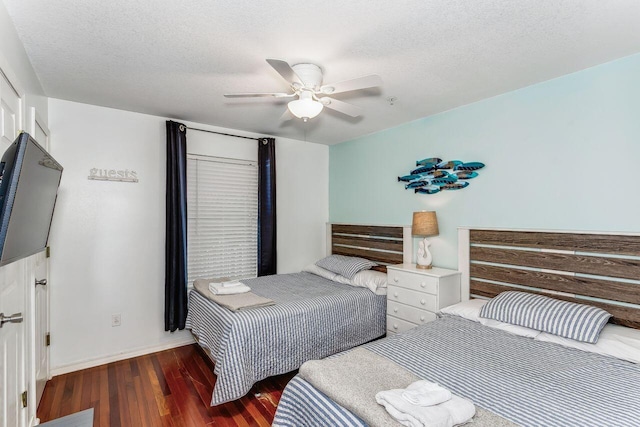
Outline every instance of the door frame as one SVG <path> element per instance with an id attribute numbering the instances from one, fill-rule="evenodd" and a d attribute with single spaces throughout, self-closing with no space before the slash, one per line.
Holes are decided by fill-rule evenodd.
<path id="1" fill-rule="evenodd" d="M 37 314 L 35 311 L 37 292 L 45 292 L 45 322 L 44 331 L 39 331 L 42 333 L 50 333 L 50 286 L 49 259 L 42 253 L 34 255 L 33 265 L 34 271 L 34 280 L 46 279 L 47 283 L 43 288 L 39 288 L 33 283 L 31 297 L 28 302 L 33 314 L 30 317 L 32 321 L 32 325 L 29 331 L 31 333 L 30 342 L 34 349 L 29 353 L 30 365 L 33 373 L 28 378 L 34 405 L 29 410 L 31 419 L 36 418 L 36 411 L 42 396 L 38 391 L 37 383 L 38 379 L 36 375 L 40 362 L 37 358 L 38 353 L 37 349 L 39 345 L 43 347 L 46 357 L 44 372 L 46 380 L 51 380 L 50 361 L 50 347 L 44 343 L 45 336 L 38 334 L 38 325 L 36 324 Z M 37 111 L 35 107 L 30 107 L 30 121 L 29 132 L 35 140 L 37 133 L 37 126 L 46 137 L 46 141 L 36 141 L 41 145 L 49 152 L 50 138 L 51 134 L 47 125 Z M 36 277 L 38 270 L 36 267 L 40 259 L 39 257 L 43 257 L 41 261 L 44 265 L 45 277 Z"/>

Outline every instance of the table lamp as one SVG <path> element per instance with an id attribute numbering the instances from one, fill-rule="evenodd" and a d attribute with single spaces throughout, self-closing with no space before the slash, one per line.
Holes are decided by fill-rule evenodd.
<path id="1" fill-rule="evenodd" d="M 425 238 L 429 236 L 435 236 L 439 234 L 437 219 L 435 211 L 421 211 L 413 213 L 412 231 L 412 235 L 425 237 L 419 244 L 419 246 L 416 263 L 416 268 L 427 269 L 432 269 L 432 256 L 429 250 L 430 242 Z"/>

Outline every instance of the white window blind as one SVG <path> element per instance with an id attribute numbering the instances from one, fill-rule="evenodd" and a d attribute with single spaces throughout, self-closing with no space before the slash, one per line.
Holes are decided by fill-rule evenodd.
<path id="1" fill-rule="evenodd" d="M 189 155 L 187 162 L 188 253 L 188 279 L 190 283 L 199 278 L 214 278 L 219 277 L 244 278 L 257 276 L 258 169 L 257 165 L 246 161 Z"/>

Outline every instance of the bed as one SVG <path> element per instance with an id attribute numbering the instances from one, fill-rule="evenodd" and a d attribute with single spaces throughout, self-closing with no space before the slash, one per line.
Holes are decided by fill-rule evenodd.
<path id="1" fill-rule="evenodd" d="M 214 372 L 217 377 L 211 401 L 212 406 L 238 399 L 248 393 L 254 383 L 265 378 L 295 370 L 307 360 L 320 358 L 343 351 L 385 335 L 386 296 L 377 294 L 368 289 L 337 282 L 308 272 L 290 273 L 243 280 L 256 295 L 274 300 L 275 305 L 234 312 L 213 302 L 194 290 L 189 292 L 189 308 L 186 325 L 214 363 Z M 399 226 L 373 226 L 338 224 L 329 224 L 327 232 L 329 253 L 336 255 L 356 256 L 374 261 L 382 266 L 402 262 L 410 258 L 410 251 L 404 251 L 410 241 L 410 228 Z"/>
<path id="2" fill-rule="evenodd" d="M 589 304 L 607 310 L 612 316 L 602 333 L 599 343 L 605 342 L 605 334 L 614 329 L 625 337 L 629 336 L 626 355 L 621 355 L 617 348 L 581 343 L 536 330 L 513 333 L 512 325 L 492 325 L 480 323 L 478 318 L 454 309 L 433 322 L 338 355 L 329 360 L 349 362 L 350 355 L 362 349 L 418 378 L 437 382 L 456 394 L 469 399 L 477 406 L 474 426 L 637 426 L 640 419 L 640 267 L 640 235 L 628 234 L 514 230 L 496 230 L 461 228 L 459 232 L 459 268 L 462 272 L 462 294 L 468 305 L 481 305 L 505 291 L 517 290 L 531 296 L 548 295 L 560 300 Z M 357 394 L 357 390 L 341 385 L 337 391 L 317 380 L 309 382 L 305 369 L 311 362 L 301 367 L 301 375 L 294 377 L 285 389 L 274 420 L 274 426 L 345 426 L 390 425 L 387 420 L 371 418 L 371 414 L 349 401 L 337 400 L 346 394 Z"/>

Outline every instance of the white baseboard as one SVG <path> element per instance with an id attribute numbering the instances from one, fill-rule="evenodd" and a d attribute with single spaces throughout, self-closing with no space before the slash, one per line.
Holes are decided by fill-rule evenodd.
<path id="1" fill-rule="evenodd" d="M 140 356 L 173 348 L 179 347 L 192 344 L 196 342 L 192 336 L 187 337 L 154 346 L 140 348 L 129 351 L 106 356 L 94 359 L 86 360 L 58 367 L 52 367 L 50 371 L 51 377 L 98 366 L 118 361 Z"/>

